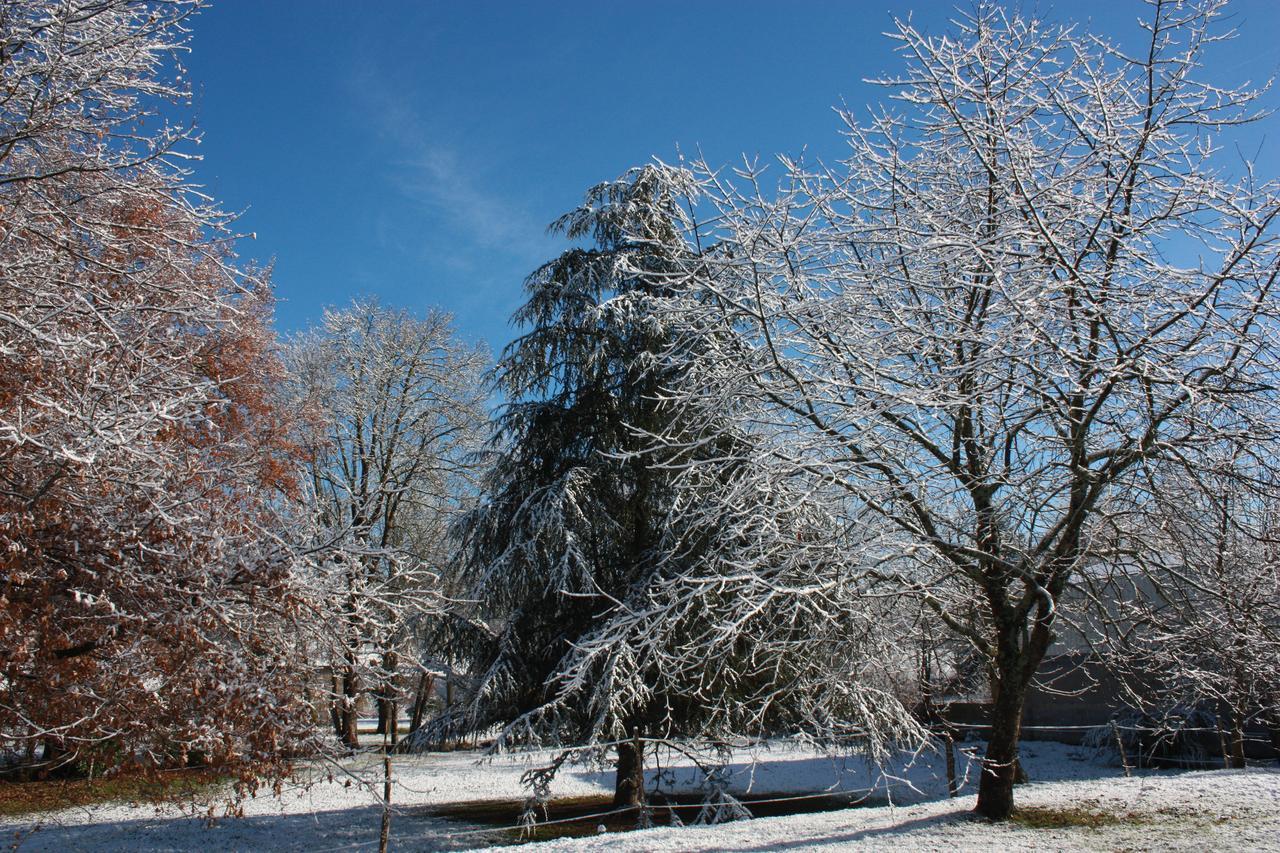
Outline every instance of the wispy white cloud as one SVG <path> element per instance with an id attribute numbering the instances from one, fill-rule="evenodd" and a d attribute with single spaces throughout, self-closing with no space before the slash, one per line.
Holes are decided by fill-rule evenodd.
<path id="1" fill-rule="evenodd" d="M 398 92 L 388 77 L 370 65 L 355 72 L 350 86 L 355 107 L 371 129 L 380 137 L 387 152 L 386 177 L 397 191 L 423 209 L 441 233 L 415 235 L 415 240 L 430 243 L 437 259 L 457 268 L 473 268 L 477 251 L 490 257 L 497 252 L 508 260 L 528 266 L 546 258 L 554 243 L 545 235 L 545 225 L 515 198 L 482 186 L 478 178 L 488 170 L 476 150 L 464 155 L 457 143 L 445 143 L 448 133 L 418 107 L 410 93 Z M 386 235 L 403 230 L 382 228 Z"/>

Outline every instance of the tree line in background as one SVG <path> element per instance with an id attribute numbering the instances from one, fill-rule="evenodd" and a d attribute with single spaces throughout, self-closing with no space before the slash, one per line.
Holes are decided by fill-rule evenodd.
<path id="1" fill-rule="evenodd" d="M 1222 3 L 1155 2 L 1148 8 L 1141 51 L 983 6 L 938 38 L 895 25 L 904 71 L 884 82 L 895 105 L 864 120 L 843 112 L 848 154 L 838 163 L 651 164 L 596 187 L 553 227 L 576 245 L 529 276 L 518 336 L 493 367 L 438 311 L 421 317 L 361 300 L 286 342 L 273 335 L 269 272 L 237 260 L 230 220 L 190 182 L 191 131 L 159 119 L 189 95 L 175 71 L 198 0 L 0 3 L 0 745 L 7 765 L 41 773 L 197 762 L 278 779 L 297 757 L 358 745 L 361 701 L 372 701 L 387 742 L 410 710 L 409 748 L 495 732 L 499 748 L 546 744 L 568 750 L 533 782 L 543 785 L 566 758 L 614 756 L 617 805 L 643 805 L 649 745 L 797 734 L 878 760 L 930 740 L 934 697 L 985 682 L 992 716 L 977 809 L 993 819 L 1011 814 L 1023 707 L 1040 665 L 1064 633 L 1083 637 L 1148 715 L 1208 708 L 1227 722 L 1239 760 L 1246 725 L 1280 726 L 1280 562 L 1276 555 L 1277 189 L 1217 150 L 1223 131 L 1254 118 L 1257 93 L 1202 78 Z M 434 676 L 464 686 L 456 703 L 429 714 Z M 489 420 L 490 382 L 503 401 Z"/>

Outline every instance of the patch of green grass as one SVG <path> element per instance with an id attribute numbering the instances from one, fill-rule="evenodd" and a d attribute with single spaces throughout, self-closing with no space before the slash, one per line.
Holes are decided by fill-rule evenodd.
<path id="1" fill-rule="evenodd" d="M 125 774 L 91 780 L 80 779 L 9 782 L 0 782 L 0 816 L 17 816 L 52 811 L 71 806 L 84 806 L 105 803 L 144 803 L 153 804 L 188 801 L 198 798 L 207 798 L 232 779 L 219 771 L 193 769 L 158 774 Z"/>
<path id="2" fill-rule="evenodd" d="M 1010 819 L 1013 824 L 1032 829 L 1101 828 L 1112 826 L 1141 824 L 1151 822 L 1149 816 L 1131 812 L 1119 813 L 1096 811 L 1081 807 L 1024 806 L 1016 808 Z"/>

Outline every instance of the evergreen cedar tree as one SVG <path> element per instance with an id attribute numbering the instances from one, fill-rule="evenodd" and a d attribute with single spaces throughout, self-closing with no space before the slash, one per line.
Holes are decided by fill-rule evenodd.
<path id="1" fill-rule="evenodd" d="M 670 492 L 663 476 L 637 455 L 644 441 L 636 432 L 660 430 L 658 357 L 668 342 L 661 328 L 606 310 L 609 298 L 654 293 L 654 281 L 645 273 L 669 268 L 673 260 L 650 250 L 649 244 L 671 242 L 663 213 L 639 220 L 635 211 L 662 207 L 652 173 L 641 170 L 618 182 L 601 184 L 589 192 L 585 204 L 552 226 L 571 239 L 592 238 L 594 247 L 570 249 L 532 274 L 525 283 L 528 300 L 513 318 L 529 330 L 506 348 L 496 368 L 496 385 L 507 402 L 497 418 L 479 505 L 461 521 L 462 579 L 478 609 L 451 619 L 443 647 L 476 674 L 476 685 L 450 726 L 474 731 L 512 722 L 549 701 L 548 683 L 574 642 L 590 631 L 618 597 L 645 574 Z M 617 802 L 636 803 L 643 795 L 642 738 L 647 722 L 642 708 L 629 717 L 607 721 L 618 741 Z M 556 720 L 556 741 L 592 735 L 590 719 L 566 717 Z"/>
<path id="2" fill-rule="evenodd" d="M 527 279 L 528 302 L 515 317 L 530 329 L 507 349 L 497 367 L 499 388 L 509 402 L 499 417 L 478 505 L 458 526 L 463 551 L 457 578 L 476 607 L 453 612 L 438 642 L 477 679 L 464 704 L 421 736 L 502 727 L 501 744 L 612 745 L 616 752 L 615 804 L 643 802 L 645 743 L 672 738 L 701 743 L 802 732 L 835 746 L 859 748 L 884 759 L 892 745 L 919 742 L 922 732 L 893 691 L 891 673 L 900 656 L 888 642 L 899 613 L 843 582 L 826 549 L 856 548 L 857 543 L 820 508 L 808 507 L 787 477 L 758 488 L 754 436 L 734 430 L 735 414 L 726 410 L 692 434 L 663 400 L 714 335 L 732 334 L 714 327 L 677 339 L 672 285 L 702 260 L 692 248 L 674 247 L 682 214 L 672 206 L 679 187 L 662 168 L 647 166 L 589 190 L 585 203 L 554 226 L 571 238 L 592 237 L 595 246 L 568 250 Z M 784 531 L 792 548 L 780 559 L 775 534 Z M 704 477 L 701 459 L 729 460 Z"/>

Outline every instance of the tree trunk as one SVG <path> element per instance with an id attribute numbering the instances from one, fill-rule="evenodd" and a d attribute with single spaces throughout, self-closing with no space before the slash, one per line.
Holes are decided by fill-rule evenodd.
<path id="1" fill-rule="evenodd" d="M 419 682 L 411 712 L 411 718 L 410 727 L 411 731 L 415 731 L 421 726 L 434 685 L 434 676 L 427 673 L 422 673 Z"/>
<path id="2" fill-rule="evenodd" d="M 1246 765 L 1245 748 L 1244 743 L 1245 737 L 1242 716 L 1238 714 L 1232 714 L 1231 743 L 1231 754 L 1230 767 L 1234 769 L 1244 769 Z"/>
<path id="3" fill-rule="evenodd" d="M 39 780 L 43 780 L 52 776 L 56 778 L 69 775 L 68 767 L 73 763 L 74 757 L 60 738 L 50 736 L 43 738 L 42 760 L 35 777 Z"/>
<path id="4" fill-rule="evenodd" d="M 1027 683 L 1015 673 L 1001 676 L 996 688 L 992 711 L 991 733 L 980 777 L 976 812 L 990 820 L 1006 820 L 1013 812 L 1013 788 L 1017 780 L 1018 768 L 1018 751 L 1021 723 Z"/>
<path id="5" fill-rule="evenodd" d="M 331 700 L 329 704 L 330 717 L 335 736 L 342 740 L 344 733 L 344 727 L 342 714 L 343 700 L 342 677 L 336 670 L 332 675 L 332 681 Z"/>
<path id="6" fill-rule="evenodd" d="M 959 790 L 956 769 L 955 747 L 954 738 L 948 730 L 943 736 L 945 754 L 948 796 L 953 798 L 957 796 Z"/>
<path id="7" fill-rule="evenodd" d="M 341 713 L 341 729 L 339 736 L 343 745 L 350 749 L 357 749 L 359 745 L 358 722 L 358 691 L 356 681 L 357 677 L 353 666 L 349 666 L 343 675 L 342 680 Z"/>
<path id="8" fill-rule="evenodd" d="M 381 735 L 389 734 L 392 729 L 389 728 L 392 702 L 384 693 L 379 693 L 376 698 L 377 714 L 377 726 L 374 734 Z"/>
<path id="9" fill-rule="evenodd" d="M 358 711 L 353 702 L 352 707 L 343 710 L 343 732 L 341 738 L 343 745 L 349 749 L 355 750 L 359 748 L 358 716 Z"/>
<path id="10" fill-rule="evenodd" d="M 638 736 L 631 741 L 618 743 L 613 808 L 638 807 L 645 803 L 644 762 L 643 758 L 644 744 Z"/>
<path id="11" fill-rule="evenodd" d="M 396 725 L 396 709 L 399 684 L 397 675 L 398 655 L 393 651 L 386 651 L 383 655 L 383 668 L 386 674 L 386 678 L 377 694 L 377 707 L 378 721 L 376 733 L 380 735 L 387 734 L 393 735 L 393 743 Z"/>

